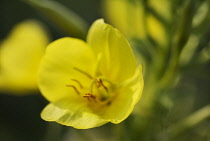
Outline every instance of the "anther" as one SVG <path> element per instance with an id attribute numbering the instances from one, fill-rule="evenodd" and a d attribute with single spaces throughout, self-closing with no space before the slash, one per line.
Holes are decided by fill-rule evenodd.
<path id="1" fill-rule="evenodd" d="M 83 97 L 88 99 L 89 102 L 92 98 L 93 99 L 95 100 L 96 97 L 90 93 L 86 93 Z"/>
<path id="2" fill-rule="evenodd" d="M 79 81 L 75 79 L 71 79 L 72 81 L 77 82 L 81 89 L 82 87 L 83 89 L 83 86 Z"/>
<path id="3" fill-rule="evenodd" d="M 65 85 L 68 87 L 72 87 L 79 96 L 80 94 L 80 93 L 75 86 L 71 85 Z"/>
<path id="4" fill-rule="evenodd" d="M 97 81 L 99 85 L 98 87 L 102 86 L 106 91 L 108 94 L 108 89 L 103 83 L 101 79 L 97 78 Z"/>

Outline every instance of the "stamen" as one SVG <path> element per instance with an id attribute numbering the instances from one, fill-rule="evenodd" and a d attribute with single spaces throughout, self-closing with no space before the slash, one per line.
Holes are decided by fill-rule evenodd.
<path id="1" fill-rule="evenodd" d="M 77 82 L 79 84 L 80 88 L 83 88 L 83 86 L 79 81 L 75 79 L 70 79 L 73 81 Z"/>
<path id="2" fill-rule="evenodd" d="M 80 94 L 80 93 L 75 86 L 71 85 L 65 85 L 68 87 L 72 87 L 79 96 Z"/>
<path id="3" fill-rule="evenodd" d="M 97 81 L 99 85 L 98 87 L 102 86 L 106 91 L 108 94 L 108 89 L 103 83 L 101 79 L 97 78 Z"/>
<path id="4" fill-rule="evenodd" d="M 83 97 L 88 99 L 88 101 L 91 101 L 91 99 L 94 99 L 94 101 L 96 97 L 90 93 L 86 93 Z"/>
<path id="5" fill-rule="evenodd" d="M 93 79 L 93 77 L 89 74 L 86 72 L 75 67 L 74 68 L 74 69 L 87 76 L 88 78 Z"/>

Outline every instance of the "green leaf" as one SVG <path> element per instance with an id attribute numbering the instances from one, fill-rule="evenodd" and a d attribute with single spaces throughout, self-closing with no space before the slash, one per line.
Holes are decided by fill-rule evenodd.
<path id="1" fill-rule="evenodd" d="M 73 36 L 78 38 L 85 39 L 87 31 L 88 31 L 88 24 L 80 17 L 72 11 L 59 3 L 55 1 L 47 0 L 43 1 L 39 0 L 24 0 L 24 2 L 25 2 L 32 6 L 42 13 L 59 26 L 67 33 Z"/>

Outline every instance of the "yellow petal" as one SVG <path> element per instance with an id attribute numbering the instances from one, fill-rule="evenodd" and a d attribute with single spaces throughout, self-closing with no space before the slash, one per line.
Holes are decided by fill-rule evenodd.
<path id="1" fill-rule="evenodd" d="M 54 102 L 56 103 L 51 103 L 42 111 L 41 116 L 44 120 L 49 121 L 55 121 L 63 125 L 71 126 L 75 128 L 82 129 L 86 129 L 100 126 L 108 122 L 108 121 L 105 120 L 93 113 L 89 107 L 88 108 L 87 102 L 82 101 L 84 102 L 79 101 L 75 96 L 75 100 L 74 98 L 70 98 L 70 100 L 67 96 L 67 98 Z"/>
<path id="2" fill-rule="evenodd" d="M 136 64 L 134 56 L 129 44 L 118 30 L 104 23 L 103 20 L 97 20 L 92 26 L 88 35 L 88 44 L 78 39 L 70 38 L 62 38 L 50 44 L 47 48 L 45 56 L 44 56 L 40 67 L 39 76 L 39 86 L 43 94 L 51 103 L 43 111 L 41 115 L 44 120 L 51 121 L 55 121 L 61 124 L 74 127 L 80 129 L 85 129 L 100 126 L 108 122 L 117 123 L 121 122 L 129 116 L 138 100 L 140 99 L 143 87 L 143 82 L 142 67 L 136 68 Z"/>
<path id="3" fill-rule="evenodd" d="M 37 72 L 40 61 L 44 53 L 45 48 L 49 41 L 49 39 L 45 31 L 41 25 L 36 21 L 30 20 L 21 23 L 14 27 L 12 31 L 9 35 L 7 39 L 3 41 L 1 45 L 0 58 L 0 65 L 1 69 L 0 78 L 0 85 L 1 89 L 4 89 L 12 91 L 23 91 L 27 90 L 36 89 L 37 87 L 36 78 L 37 80 Z"/>
<path id="4" fill-rule="evenodd" d="M 78 71 L 78 69 L 82 71 L 84 71 L 90 75 L 93 75 L 95 70 L 95 65 L 96 60 L 93 53 L 91 49 L 86 43 L 81 40 L 72 38 L 69 38 L 65 37 L 67 38 L 62 38 L 57 40 L 53 42 L 47 47 L 45 55 L 41 63 L 39 73 L 39 79 L 38 84 L 41 91 L 44 96 L 51 102 L 56 101 L 63 98 L 64 97 L 70 97 L 76 95 L 78 95 L 74 89 L 74 88 L 65 86 L 71 84 L 78 88 L 79 87 L 77 82 L 71 81 L 75 79 L 79 82 L 85 87 L 90 84 L 90 78 L 89 78 L 84 74 Z"/>
<path id="5" fill-rule="evenodd" d="M 79 96 L 77 96 L 67 97 L 50 104 L 42 111 L 41 116 L 44 120 L 49 121 L 55 121 L 63 125 L 71 126 L 75 128 L 82 129 L 86 129 L 100 126 L 108 122 L 111 122 L 116 124 L 122 121 L 128 117 L 132 111 L 135 105 L 138 101 L 140 99 L 143 88 L 142 67 L 139 67 L 137 70 L 135 75 L 126 82 L 125 86 L 121 86 L 124 87 L 119 91 L 119 95 L 118 96 L 110 105 L 106 106 L 94 105 L 90 105 L 86 99 L 83 99 Z"/>
<path id="6" fill-rule="evenodd" d="M 139 100 L 141 96 L 143 89 L 144 84 L 142 70 L 142 66 L 139 66 L 136 71 L 136 72 L 133 77 L 132 77 L 125 82 L 119 89 L 117 96 L 108 107 L 104 107 L 104 108 L 100 110 L 101 112 L 99 115 L 105 119 L 108 120 L 113 123 L 118 123 L 122 121 L 128 117 L 133 110 L 134 107 Z"/>
<path id="7" fill-rule="evenodd" d="M 117 82 L 119 83 L 124 81 L 130 77 L 134 74 L 136 67 L 136 63 L 134 55 L 129 44 L 122 34 L 116 29 L 109 25 L 104 23 L 103 19 L 98 19 L 100 20 L 95 21 L 91 27 L 88 34 L 87 41 L 91 48 L 93 48 L 94 52 L 101 55 L 100 70 L 105 77 L 110 79 L 112 81 Z"/>

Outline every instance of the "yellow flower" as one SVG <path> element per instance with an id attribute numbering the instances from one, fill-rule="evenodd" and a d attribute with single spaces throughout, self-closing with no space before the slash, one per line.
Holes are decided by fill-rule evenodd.
<path id="1" fill-rule="evenodd" d="M 40 67 L 38 84 L 42 93 L 50 102 L 41 113 L 42 118 L 47 121 L 55 121 L 61 124 L 80 129 L 85 129 L 100 126 L 108 122 L 111 122 L 116 124 L 127 118 L 140 98 L 143 87 L 142 69 L 141 65 L 137 68 L 135 58 L 130 46 L 127 41 L 118 30 L 107 24 L 101 19 L 94 22 L 89 31 L 87 38 L 87 43 L 79 39 L 66 37 L 53 42 L 47 48 Z"/>
<path id="2" fill-rule="evenodd" d="M 7 91 L 20 94 L 30 90 L 34 90 L 38 89 L 36 79 L 37 81 L 37 74 L 39 65 L 45 49 L 49 41 L 49 40 L 41 24 L 36 21 L 32 20 L 28 20 L 21 23 L 15 26 L 7 38 L 1 43 L 0 54 L 0 87 L 1 91 Z"/>

